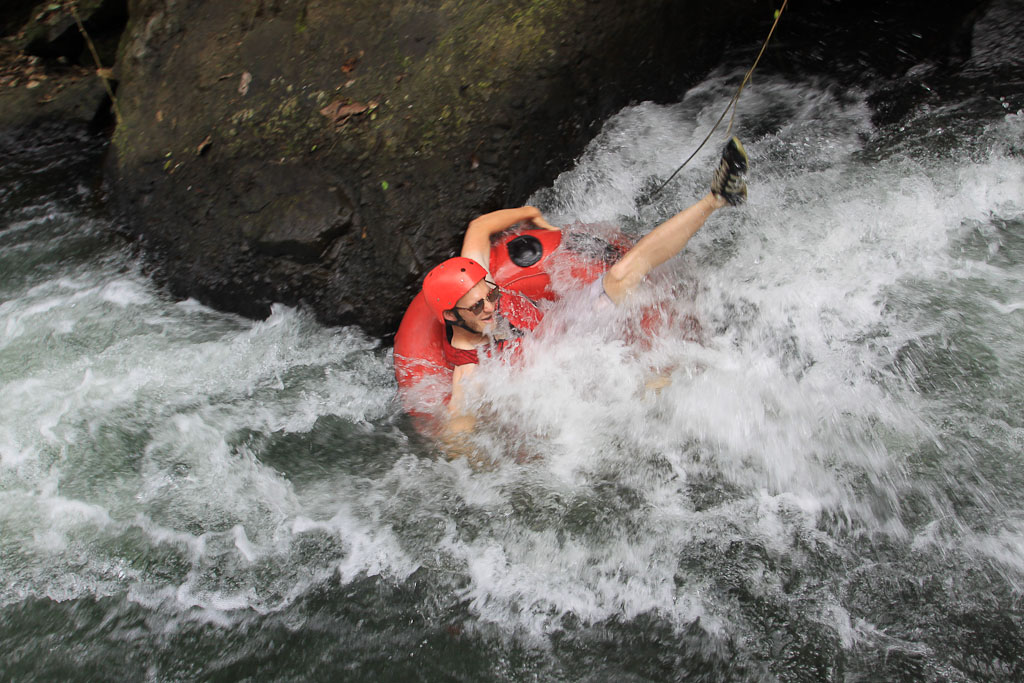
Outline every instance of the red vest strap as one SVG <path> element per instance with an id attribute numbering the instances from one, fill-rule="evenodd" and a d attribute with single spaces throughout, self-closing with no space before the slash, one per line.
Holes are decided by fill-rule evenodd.
<path id="1" fill-rule="evenodd" d="M 467 350 L 457 348 L 451 345 L 449 341 L 445 339 L 442 346 L 445 361 L 453 368 L 461 365 L 470 364 L 479 364 L 479 358 L 476 349 Z"/>

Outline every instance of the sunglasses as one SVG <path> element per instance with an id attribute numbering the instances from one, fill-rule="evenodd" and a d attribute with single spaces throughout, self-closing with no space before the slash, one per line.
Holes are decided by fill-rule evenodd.
<path id="1" fill-rule="evenodd" d="M 466 310 L 478 317 L 483 312 L 486 300 L 495 305 L 500 300 L 501 294 L 500 288 L 492 282 L 486 281 L 492 287 L 488 294 L 470 306 L 466 307 L 455 306 L 454 309 Z"/>

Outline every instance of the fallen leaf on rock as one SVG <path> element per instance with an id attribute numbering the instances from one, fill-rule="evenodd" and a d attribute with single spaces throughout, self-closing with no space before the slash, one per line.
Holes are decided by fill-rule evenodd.
<path id="1" fill-rule="evenodd" d="M 368 105 L 360 103 L 352 103 L 352 104 L 343 106 L 338 109 L 338 116 L 349 116 L 363 113 L 369 109 Z"/>
<path id="2" fill-rule="evenodd" d="M 246 95 L 249 89 L 250 85 L 252 81 L 252 75 L 248 72 L 244 72 L 241 77 L 239 86 L 238 91 L 242 96 Z"/>
<path id="3" fill-rule="evenodd" d="M 196 151 L 197 156 L 201 156 L 207 152 L 209 148 L 212 144 L 212 137 L 209 135 L 197 146 Z"/>
<path id="4" fill-rule="evenodd" d="M 351 73 L 355 68 L 358 64 L 359 60 L 357 57 L 352 57 L 345 61 L 341 67 L 341 71 L 346 74 Z"/>
<path id="5" fill-rule="evenodd" d="M 337 124 L 343 123 L 352 116 L 362 114 L 371 107 L 362 103 L 356 102 L 348 104 L 343 104 L 339 101 L 334 101 L 320 110 L 321 114 Z"/>

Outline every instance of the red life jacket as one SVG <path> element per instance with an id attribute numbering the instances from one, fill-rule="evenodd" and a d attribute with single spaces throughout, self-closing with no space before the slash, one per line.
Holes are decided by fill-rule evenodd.
<path id="1" fill-rule="evenodd" d="M 513 336 L 485 345 L 491 347 L 492 351 L 500 353 L 507 349 L 517 347 L 524 332 L 533 331 L 543 318 L 543 313 L 526 297 L 514 291 L 504 290 L 497 311 L 511 324 Z M 442 341 L 442 351 L 446 362 L 451 369 L 461 365 L 479 363 L 478 348 L 467 350 L 454 347 L 450 341 L 450 329 L 446 329 L 446 333 Z"/>

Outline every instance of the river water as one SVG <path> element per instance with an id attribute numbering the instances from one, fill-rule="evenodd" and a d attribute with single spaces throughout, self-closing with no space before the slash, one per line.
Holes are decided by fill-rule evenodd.
<path id="1" fill-rule="evenodd" d="M 758 77 L 744 93 L 735 129 L 752 157 L 749 204 L 720 212 L 623 312 L 595 318 L 570 292 L 516 366 L 485 363 L 473 395 L 483 419 L 474 441 L 487 466 L 447 460 L 415 430 L 396 402 L 390 349 L 356 329 L 323 328 L 305 313 L 282 306 L 258 323 L 171 298 L 152 284 L 109 228 L 90 171 L 102 149 L 82 140 L 8 157 L 0 170 L 0 679 L 620 681 L 703 680 L 1020 680 L 1024 671 L 1024 99 L 1019 53 L 1006 53 L 1007 19 L 997 16 L 979 26 L 974 56 L 955 78 L 922 67 L 891 91 L 915 103 L 897 120 L 872 119 L 879 94 L 809 78 Z M 721 142 L 704 150 L 661 194 L 650 190 L 696 147 L 730 98 L 740 72 L 716 72 L 675 104 L 631 106 L 610 119 L 574 168 L 533 198 L 550 220 L 587 235 L 616 226 L 639 234 L 704 193 Z M 701 331 L 671 325 L 644 342 L 629 339 L 639 309 L 653 302 L 700 320 Z M 645 384 L 658 376 L 671 381 L 656 391 Z"/>

